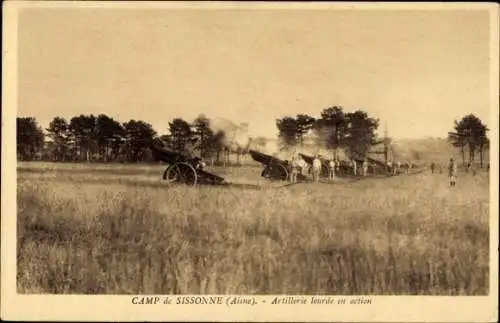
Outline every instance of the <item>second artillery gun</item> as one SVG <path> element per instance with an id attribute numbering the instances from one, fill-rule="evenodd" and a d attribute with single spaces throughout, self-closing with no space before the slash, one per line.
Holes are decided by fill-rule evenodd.
<path id="1" fill-rule="evenodd" d="M 261 174 L 261 176 L 269 180 L 277 180 L 286 181 L 289 177 L 291 170 L 291 163 L 287 160 L 283 160 L 263 153 L 258 151 L 253 150 L 249 150 L 251 157 L 256 161 L 265 166 Z M 299 172 L 297 179 L 298 181 L 305 180 L 305 176 Z"/>

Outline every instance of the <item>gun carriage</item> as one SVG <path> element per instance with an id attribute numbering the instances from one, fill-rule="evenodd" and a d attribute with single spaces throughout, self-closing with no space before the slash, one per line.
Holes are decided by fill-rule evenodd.
<path id="1" fill-rule="evenodd" d="M 265 166 L 261 174 L 261 176 L 269 180 L 279 180 L 283 181 L 287 180 L 291 171 L 291 164 L 289 161 L 280 159 L 254 150 L 249 150 L 251 157 L 256 161 Z M 297 177 L 298 180 L 304 180 L 305 176 L 299 173 Z"/>
<path id="2" fill-rule="evenodd" d="M 222 185 L 227 185 L 225 179 L 215 174 L 205 171 L 202 166 L 201 159 L 196 157 L 190 156 L 188 154 L 165 148 L 156 146 L 152 146 L 151 149 L 154 159 L 168 163 L 169 165 L 163 173 L 163 179 L 171 183 L 181 183 L 189 185 L 203 184 Z"/>
<path id="3" fill-rule="evenodd" d="M 366 156 L 366 160 L 369 162 L 368 171 L 369 173 L 374 174 L 380 174 L 391 175 L 392 173 L 392 167 L 394 167 L 394 164 L 393 166 L 389 166 L 389 165 L 379 160 Z M 360 158 L 355 158 L 355 159 L 358 164 L 358 165 L 362 165 L 364 159 Z M 404 165 L 401 166 L 404 167 Z"/>

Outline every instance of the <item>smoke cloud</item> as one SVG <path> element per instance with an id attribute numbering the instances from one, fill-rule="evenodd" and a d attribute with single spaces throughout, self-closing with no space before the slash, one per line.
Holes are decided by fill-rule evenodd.
<path id="1" fill-rule="evenodd" d="M 229 120 L 221 118 L 216 118 L 209 121 L 209 128 L 215 133 L 221 132 L 224 133 L 223 141 L 223 145 L 234 151 L 238 149 L 246 149 L 249 143 L 250 139 L 248 132 L 248 124 L 236 124 Z"/>
<path id="2" fill-rule="evenodd" d="M 263 137 L 251 138 L 248 132 L 248 124 L 243 123 L 237 124 L 229 120 L 222 118 L 209 119 L 209 128 L 215 133 L 221 132 L 224 133 L 223 141 L 223 145 L 233 151 L 252 149 L 281 159 L 288 160 L 300 153 L 313 156 L 319 154 L 328 160 L 334 156 L 334 151 L 325 148 L 325 143 L 328 136 L 328 131 L 318 133 L 313 137 L 304 138 L 303 144 L 294 146 L 287 149 L 282 149 L 283 145 L 279 138 L 265 138 Z M 338 157 L 345 158 L 345 153 L 341 150 L 337 150 Z"/>

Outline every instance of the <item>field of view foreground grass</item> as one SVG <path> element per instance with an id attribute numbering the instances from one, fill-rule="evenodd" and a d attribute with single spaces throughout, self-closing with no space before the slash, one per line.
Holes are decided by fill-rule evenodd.
<path id="1" fill-rule="evenodd" d="M 370 178 L 348 183 L 299 184 L 281 188 L 264 184 L 259 177 L 261 168 L 245 167 L 215 170 L 231 182 L 255 182 L 261 188 L 169 186 L 159 180 L 163 167 L 130 165 L 119 168 L 106 166 L 24 163 L 18 167 L 18 202 L 17 286 L 20 293 L 133 294 L 137 293 L 244 294 L 275 294 L 484 295 L 488 293 L 489 277 L 489 173 L 461 174 L 455 189 L 449 188 L 446 175 L 427 172 L 382 179 Z"/>

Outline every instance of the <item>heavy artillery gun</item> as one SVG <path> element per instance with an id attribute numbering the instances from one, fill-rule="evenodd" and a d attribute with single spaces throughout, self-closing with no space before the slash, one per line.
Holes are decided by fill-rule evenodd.
<path id="1" fill-rule="evenodd" d="M 379 160 L 366 156 L 366 160 L 368 161 L 370 166 L 368 168 L 369 172 L 373 174 L 379 173 L 386 174 L 390 174 L 391 170 L 387 164 Z"/>
<path id="2" fill-rule="evenodd" d="M 394 164 L 390 165 L 379 160 L 366 156 L 366 160 L 371 164 L 368 169 L 370 173 L 374 174 L 378 174 L 393 175 L 403 173 L 409 173 L 410 168 L 413 169 L 419 168 L 416 164 L 411 164 L 407 161 L 401 164 L 400 168 Z M 360 158 L 355 159 L 358 163 L 362 163 L 362 159 Z"/>
<path id="3" fill-rule="evenodd" d="M 251 157 L 256 161 L 265 166 L 261 174 L 261 176 L 269 180 L 279 180 L 283 181 L 287 180 L 291 171 L 291 163 L 287 160 L 282 160 L 273 156 L 268 155 L 254 150 L 249 150 Z M 304 180 L 305 178 L 304 174 L 299 173 L 296 180 Z"/>
<path id="4" fill-rule="evenodd" d="M 224 178 L 204 170 L 202 166 L 201 159 L 196 157 L 190 156 L 189 154 L 154 145 L 150 147 L 150 148 L 155 159 L 168 163 L 169 165 L 163 173 L 163 179 L 171 183 L 181 183 L 189 185 L 203 184 L 222 185 L 228 185 Z"/>
<path id="5" fill-rule="evenodd" d="M 354 151 L 353 156 L 350 158 L 356 162 L 358 169 L 362 168 L 363 163 L 365 160 L 369 163 L 367 168 L 368 172 L 368 173 L 375 174 L 380 174 L 380 173 L 384 174 L 388 174 L 392 171 L 388 168 L 388 165 L 382 161 L 376 159 Z"/>

